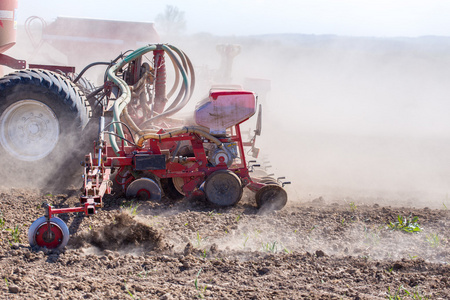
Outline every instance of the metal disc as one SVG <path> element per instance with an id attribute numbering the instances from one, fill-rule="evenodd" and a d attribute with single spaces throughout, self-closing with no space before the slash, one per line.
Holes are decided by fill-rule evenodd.
<path id="1" fill-rule="evenodd" d="M 183 191 L 184 181 L 183 177 L 174 177 L 173 179 L 172 177 L 172 182 L 177 192 L 183 196 L 185 196 L 185 192 Z M 189 168 L 196 163 L 192 162 L 186 162 L 181 164 L 187 168 Z"/>
<path id="2" fill-rule="evenodd" d="M 255 196 L 257 205 L 257 207 L 266 210 L 280 210 L 286 205 L 287 201 L 287 194 L 285 190 L 280 186 L 276 184 L 268 184 L 257 191 Z"/>
<path id="3" fill-rule="evenodd" d="M 234 173 L 228 170 L 219 170 L 210 175 L 205 181 L 204 190 L 207 198 L 211 203 L 222 206 L 230 206 L 235 204 L 241 199 L 243 191 L 242 184 L 240 178 Z"/>
<path id="4" fill-rule="evenodd" d="M 56 217 L 52 217 L 50 220 L 50 227 L 49 229 L 46 217 L 41 217 L 33 222 L 29 229 L 28 234 L 28 239 L 31 246 L 45 247 L 49 249 L 61 249 L 68 244 L 69 237 L 69 230 L 66 224 L 60 219 Z"/>
<path id="5" fill-rule="evenodd" d="M 181 177 L 175 177 L 171 179 L 173 180 L 172 181 L 174 186 L 177 192 L 184 196 L 185 194 L 185 193 L 182 188 L 183 188 L 184 184 L 184 179 Z"/>
<path id="6" fill-rule="evenodd" d="M 157 201 L 161 199 L 161 189 L 158 183 L 153 180 L 149 178 L 144 178 L 144 177 L 135 180 L 129 184 L 126 190 L 126 197 L 131 198 L 139 198 L 145 200 Z"/>

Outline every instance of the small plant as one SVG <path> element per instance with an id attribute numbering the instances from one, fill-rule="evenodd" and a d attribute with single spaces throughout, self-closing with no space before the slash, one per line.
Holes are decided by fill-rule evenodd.
<path id="1" fill-rule="evenodd" d="M 122 209 L 123 208 L 129 211 L 129 212 L 132 216 L 136 216 L 137 214 L 137 210 L 139 206 L 139 204 L 138 204 L 133 201 L 127 201 L 122 205 Z"/>
<path id="2" fill-rule="evenodd" d="M 350 202 L 349 205 L 351 211 L 354 212 L 357 210 L 357 207 L 355 203 L 354 202 Z"/>
<path id="3" fill-rule="evenodd" d="M 17 243 L 21 242 L 20 241 L 20 229 L 19 225 L 17 225 L 13 228 L 15 229 L 8 229 L 6 230 L 11 232 L 12 239 L 12 242 Z"/>
<path id="4" fill-rule="evenodd" d="M 202 267 L 198 272 L 195 279 L 194 278 L 194 283 L 195 289 L 198 291 L 199 295 L 198 293 L 197 297 L 202 299 L 204 298 L 204 294 L 207 288 L 207 285 L 205 285 L 202 287 L 201 288 L 198 282 L 198 279 L 201 272 L 202 272 Z"/>
<path id="5" fill-rule="evenodd" d="M 124 281 L 124 284 L 126 292 L 134 299 L 137 299 L 135 297 L 128 288 L 127 285 L 126 281 Z"/>
<path id="6" fill-rule="evenodd" d="M 277 241 L 272 242 L 274 243 L 267 242 L 269 243 L 262 243 L 262 248 L 264 252 L 269 252 L 276 253 L 277 251 Z"/>
<path id="7" fill-rule="evenodd" d="M 415 255 L 408 254 L 410 259 L 410 260 L 414 260 L 418 258 L 418 257 L 419 256 Z"/>
<path id="8" fill-rule="evenodd" d="M 0 211 L 0 229 L 3 229 L 6 223 L 6 221 L 2 213 Z"/>
<path id="9" fill-rule="evenodd" d="M 432 248 L 437 248 L 440 244 L 440 239 L 438 235 L 439 234 L 430 234 L 426 236 L 427 243 L 428 242 Z"/>
<path id="10" fill-rule="evenodd" d="M 417 300 L 428 300 L 429 298 L 425 296 L 424 296 L 417 290 L 416 290 L 412 292 L 408 291 L 402 284 L 392 295 L 390 287 L 388 287 L 388 292 L 385 299 L 394 300 L 410 299 Z M 404 296 L 406 297 L 408 298 L 404 298 Z"/>
<path id="11" fill-rule="evenodd" d="M 236 218 L 236 222 L 240 222 L 239 221 L 241 218 L 241 214 L 238 214 Z"/>
<path id="12" fill-rule="evenodd" d="M 141 278 L 146 277 L 149 273 L 149 271 L 144 268 L 144 270 L 138 273 L 137 276 Z"/>
<path id="13" fill-rule="evenodd" d="M 245 234 L 244 235 L 245 238 L 243 243 L 243 247 L 245 250 L 246 244 L 247 243 L 249 239 L 249 235 Z"/>
<path id="14" fill-rule="evenodd" d="M 379 244 L 380 243 L 380 239 L 379 232 L 377 231 L 373 232 L 368 230 L 370 229 L 366 228 L 364 234 L 365 238 L 364 242 L 366 243 L 374 246 Z"/>
<path id="15" fill-rule="evenodd" d="M 196 239 L 196 244 L 199 249 L 202 245 L 203 241 L 207 240 L 205 239 L 207 238 L 202 238 L 199 232 L 197 230 Z"/>
<path id="16" fill-rule="evenodd" d="M 290 250 L 286 248 L 283 244 L 280 245 L 283 247 L 283 251 L 287 254 L 290 254 L 292 252 Z"/>
<path id="17" fill-rule="evenodd" d="M 208 253 L 206 249 L 205 248 L 202 252 L 202 257 L 205 258 L 207 257 L 207 253 Z"/>
<path id="18" fill-rule="evenodd" d="M 396 222 L 389 222 L 388 227 L 389 229 L 394 230 L 398 230 L 410 233 L 416 233 L 422 231 L 422 229 L 419 225 L 418 222 L 418 218 L 419 217 L 415 216 L 411 218 L 411 214 L 408 218 L 400 216 L 399 214 Z"/>
<path id="19" fill-rule="evenodd" d="M 443 204 L 444 210 L 448 210 L 447 206 L 446 205 L 444 201 Z"/>

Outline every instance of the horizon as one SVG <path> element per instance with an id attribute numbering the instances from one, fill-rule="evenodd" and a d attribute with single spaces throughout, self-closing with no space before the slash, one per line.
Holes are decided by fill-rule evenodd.
<path id="1" fill-rule="evenodd" d="M 253 35 L 276 34 L 333 35 L 356 37 L 410 37 L 433 36 L 446 37 L 450 36 L 450 21 L 447 17 L 450 12 L 450 2 L 435 0 L 425 2 L 417 0 L 410 1 L 404 0 L 390 1 L 386 0 L 368 1 L 347 0 L 338 3 L 330 0 L 283 0 L 276 2 L 265 0 L 248 0 L 244 1 L 232 0 L 225 2 L 217 0 L 199 0 L 183 1 L 179 0 L 152 2 L 141 0 L 131 0 L 124 4 L 118 1 L 89 1 L 85 0 L 71 1 L 42 0 L 38 2 L 31 0 L 19 0 L 19 24 L 23 24 L 28 17 L 35 15 L 50 21 L 60 16 L 155 23 L 157 15 L 163 13 L 167 5 L 177 7 L 185 16 L 187 34 L 206 33 L 223 36 L 228 35 L 248 36 Z"/>

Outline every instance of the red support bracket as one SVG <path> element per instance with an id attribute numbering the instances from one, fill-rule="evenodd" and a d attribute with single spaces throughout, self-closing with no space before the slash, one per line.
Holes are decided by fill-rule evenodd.
<path id="1" fill-rule="evenodd" d="M 71 73 L 75 73 L 75 67 L 69 66 L 63 66 L 49 65 L 33 64 L 29 64 L 29 68 L 34 69 L 43 69 L 55 72 L 61 72 L 65 74 Z"/>
<path id="2" fill-rule="evenodd" d="M 6 55 L 2 54 L 0 54 L 0 65 L 3 65 L 9 67 L 13 69 L 25 69 L 26 67 L 26 61 L 24 60 L 16 60 L 16 59 Z"/>

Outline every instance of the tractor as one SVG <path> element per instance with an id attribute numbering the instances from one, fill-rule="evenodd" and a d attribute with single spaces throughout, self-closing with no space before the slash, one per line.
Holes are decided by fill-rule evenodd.
<path id="1" fill-rule="evenodd" d="M 256 160 L 260 150 L 255 146 L 256 137 L 261 133 L 262 108 L 255 93 L 237 86 L 227 85 L 214 85 L 191 111 L 183 112 L 190 100 L 196 83 L 193 63 L 182 50 L 170 44 L 153 43 L 121 54 L 106 64 L 103 84 L 95 88 L 82 75 L 97 64 L 93 62 L 76 74 L 74 67 L 37 65 L 29 65 L 0 53 L 0 63 L 19 70 L 0 78 L 0 137 L 2 156 L 6 156 L 13 165 L 23 165 L 25 170 L 35 170 L 53 180 L 64 177 L 75 157 L 82 151 L 86 140 L 90 142 L 90 150 L 85 152 L 82 163 L 82 190 L 78 207 L 56 208 L 48 204 L 44 205 L 45 213 L 30 226 L 28 236 L 30 245 L 52 249 L 61 249 L 69 242 L 69 231 L 67 225 L 56 214 L 79 212 L 92 216 L 102 207 L 104 196 L 115 190 L 123 192 L 129 198 L 157 201 L 162 197 L 190 199 L 201 194 L 214 206 L 232 206 L 239 202 L 245 188 L 255 193 L 256 206 L 262 209 L 281 210 L 287 201 L 284 178 L 276 178 L 261 171 Z M 240 125 L 253 116 L 257 117 L 256 128 L 249 140 L 245 140 Z M 14 43 L 12 36 L 1 34 L 0 49 L 3 52 Z M 14 30 L 14 9 L 13 15 L 2 28 Z M 49 173 L 45 171 L 50 163 L 57 166 L 57 171 Z M 2 5 L 9 3 L 13 6 L 16 1 L 5 1 Z M 2 11 L 15 7 L 0 7 Z M 169 77 L 173 82 L 168 85 Z"/>

